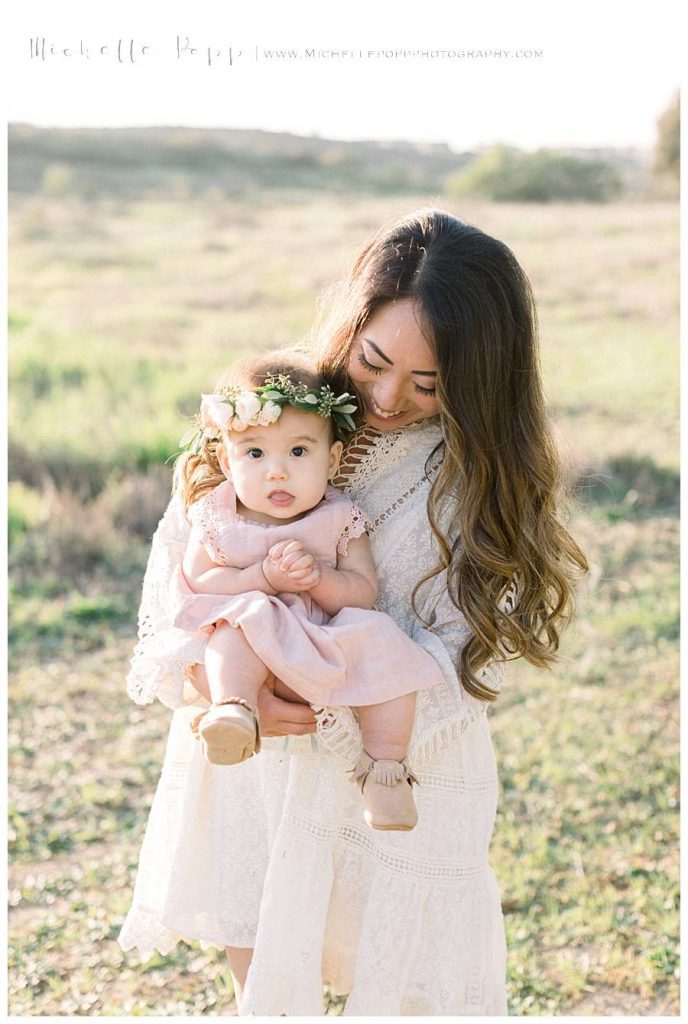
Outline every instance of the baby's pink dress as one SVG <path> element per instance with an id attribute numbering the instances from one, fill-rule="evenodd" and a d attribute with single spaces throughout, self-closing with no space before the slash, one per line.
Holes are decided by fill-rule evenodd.
<path id="1" fill-rule="evenodd" d="M 436 685 L 438 678 L 436 661 L 410 638 L 383 612 L 346 607 L 331 618 L 307 593 L 272 596 L 256 591 L 230 596 L 193 593 L 180 568 L 176 570 L 173 582 L 176 611 L 173 625 L 191 633 L 222 620 L 243 631 L 248 643 L 269 670 L 311 704 L 362 706 L 374 704 Z M 288 539 L 301 540 L 308 552 L 334 568 L 338 553 L 345 554 L 348 540 L 361 535 L 366 529 L 365 516 L 344 494 L 329 486 L 321 503 L 300 520 L 280 526 L 255 523 L 237 514 L 235 491 L 227 480 L 192 505 L 188 516 L 215 564 L 244 568 L 264 559 L 275 542 Z"/>

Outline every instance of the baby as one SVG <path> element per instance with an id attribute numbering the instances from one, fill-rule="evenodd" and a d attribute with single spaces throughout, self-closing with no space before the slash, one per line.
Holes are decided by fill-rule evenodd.
<path id="1" fill-rule="evenodd" d="M 410 830 L 418 821 L 411 784 L 417 781 L 404 763 L 415 713 L 415 692 L 436 675 L 428 670 L 429 657 L 385 614 L 371 610 L 377 596 L 377 584 L 364 513 L 328 483 L 337 471 L 343 447 L 342 437 L 354 428 L 355 400 L 347 392 L 337 396 L 326 379 L 295 358 L 279 353 L 236 368 L 232 384 L 202 398 L 200 423 L 176 469 L 192 529 L 181 567 L 174 579 L 175 626 L 184 630 L 208 633 L 205 666 L 211 708 L 194 723 L 205 757 L 212 764 L 233 765 L 260 751 L 257 699 L 261 685 L 270 684 L 282 698 L 320 705 L 348 705 L 356 710 L 365 752 L 355 772 L 363 793 L 365 821 L 374 829 Z"/>

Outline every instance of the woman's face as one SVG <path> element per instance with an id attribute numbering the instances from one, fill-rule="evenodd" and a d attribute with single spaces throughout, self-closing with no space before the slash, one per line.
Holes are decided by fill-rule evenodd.
<path id="1" fill-rule="evenodd" d="M 415 300 L 407 298 L 382 306 L 371 318 L 354 341 L 350 353 L 348 371 L 364 403 L 366 421 L 382 431 L 396 429 L 435 415 L 439 409 L 435 391 L 437 369 L 431 348 L 419 326 L 419 307 Z"/>

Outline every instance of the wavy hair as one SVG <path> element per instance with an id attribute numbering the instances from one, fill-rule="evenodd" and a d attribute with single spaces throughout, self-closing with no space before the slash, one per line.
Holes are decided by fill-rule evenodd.
<path id="1" fill-rule="evenodd" d="M 328 372 L 314 368 L 312 357 L 303 346 L 294 346 L 264 353 L 238 361 L 222 375 L 216 384 L 216 389 L 228 386 L 236 386 L 249 389 L 262 386 L 269 376 L 286 374 L 310 387 L 319 388 L 328 383 L 337 395 L 345 391 L 348 378 L 346 372 L 334 369 Z M 173 491 L 180 494 L 186 510 L 204 495 L 224 481 L 225 477 L 218 458 L 218 449 L 222 442 L 222 437 L 210 437 L 204 436 L 199 454 L 183 452 L 174 463 Z"/>
<path id="2" fill-rule="evenodd" d="M 572 581 L 588 569 L 585 556 L 556 513 L 563 492 L 559 460 L 546 415 L 539 368 L 536 313 L 530 283 L 510 249 L 495 238 L 439 209 L 422 209 L 376 234 L 360 252 L 346 281 L 325 297 L 329 312 L 323 315 L 314 337 L 320 367 L 327 372 L 345 371 L 352 343 L 374 313 L 390 301 L 415 299 L 424 331 L 435 358 L 444 457 L 429 490 L 428 518 L 440 552 L 439 563 L 413 589 L 413 603 L 422 584 L 446 569 L 449 596 L 465 618 L 472 635 L 462 649 L 457 669 L 466 692 L 491 702 L 498 695 L 478 679 L 478 673 L 490 660 L 521 657 L 540 668 L 555 661 L 561 631 L 572 615 Z M 445 531 L 440 524 L 440 508 L 454 498 L 457 519 Z M 516 607 L 509 611 L 507 597 L 516 588 Z"/>

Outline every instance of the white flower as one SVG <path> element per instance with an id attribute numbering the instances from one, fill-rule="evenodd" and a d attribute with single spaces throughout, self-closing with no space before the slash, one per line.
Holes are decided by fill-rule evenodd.
<path id="1" fill-rule="evenodd" d="M 203 394 L 200 409 L 201 422 L 204 428 L 209 429 L 218 428 L 222 430 L 227 430 L 234 414 L 234 410 L 231 404 L 223 399 L 223 397 L 215 394 L 209 395 Z"/>
<path id="2" fill-rule="evenodd" d="M 246 426 L 257 416 L 261 409 L 261 402 L 257 395 L 252 392 L 242 392 L 235 401 L 235 414 L 238 419 L 244 422 Z"/>
<path id="3" fill-rule="evenodd" d="M 269 425 L 277 421 L 281 414 L 282 408 L 279 403 L 272 401 L 268 401 L 263 405 L 258 418 L 259 424 L 264 426 Z"/>

